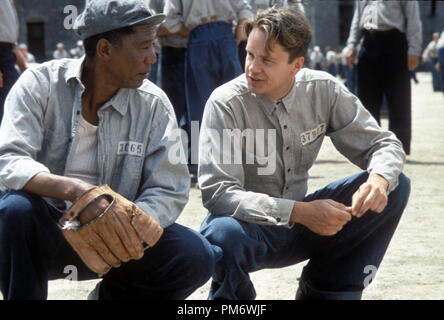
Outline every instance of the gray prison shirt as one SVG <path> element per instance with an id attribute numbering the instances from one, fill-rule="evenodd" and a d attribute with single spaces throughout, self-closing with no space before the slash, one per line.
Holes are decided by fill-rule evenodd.
<path id="1" fill-rule="evenodd" d="M 182 24 L 190 31 L 194 28 L 202 24 L 202 18 L 207 19 L 208 23 L 215 17 L 215 21 L 228 23 L 231 24 L 235 21 L 245 19 L 252 18 L 253 14 L 251 7 L 246 0 L 167 0 L 165 4 L 164 12 L 167 16 L 164 25 L 170 32 L 176 32 L 180 30 Z"/>
<path id="2" fill-rule="evenodd" d="M 360 40 L 362 30 L 386 30 L 397 29 L 406 34 L 408 45 L 408 55 L 413 55 L 420 56 L 422 51 L 422 26 L 417 1 L 368 1 L 356 1 L 354 14 L 347 43 L 347 47 L 351 50 L 355 50 Z"/>
<path id="3" fill-rule="evenodd" d="M 178 217 L 187 202 L 190 182 L 186 163 L 171 163 L 168 155 L 169 149 L 178 143 L 177 124 L 173 108 L 164 92 L 146 79 L 138 89 L 122 88 L 98 110 L 99 122 L 97 132 L 98 148 L 99 184 L 107 184 L 115 191 L 132 201 L 164 227 L 171 225 Z M 59 175 L 65 175 L 66 162 L 78 125 L 82 108 L 81 99 L 84 88 L 81 82 L 81 72 L 84 58 L 55 60 L 27 69 L 13 86 L 5 102 L 5 113 L 0 129 L 0 190 L 21 190 L 31 178 L 41 172 L 49 172 Z"/>
<path id="4" fill-rule="evenodd" d="M 337 150 L 356 165 L 370 173 L 377 173 L 389 181 L 389 192 L 397 186 L 398 177 L 405 161 L 405 155 L 400 142 L 392 132 L 382 130 L 374 119 L 355 96 L 338 80 L 325 72 L 306 69 L 301 69 L 297 74 L 291 90 L 280 102 L 249 91 L 244 74 L 216 89 L 209 98 L 204 112 L 199 144 L 199 183 L 202 193 L 203 204 L 214 215 L 230 215 L 244 221 L 269 225 L 283 225 L 291 227 L 289 220 L 295 201 L 302 201 L 307 191 L 308 171 L 315 161 L 325 136 L 329 136 Z"/>

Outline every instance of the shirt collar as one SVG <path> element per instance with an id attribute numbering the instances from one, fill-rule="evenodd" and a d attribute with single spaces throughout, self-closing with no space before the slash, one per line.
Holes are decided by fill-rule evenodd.
<path id="1" fill-rule="evenodd" d="M 129 88 L 120 88 L 114 95 L 111 99 L 106 102 L 100 109 L 104 109 L 111 106 L 118 111 L 121 115 L 125 115 L 127 111 L 128 106 Z M 71 79 L 77 80 L 77 83 L 83 87 L 83 85 L 81 82 L 81 78 L 83 66 L 85 60 L 85 56 L 78 59 L 72 59 L 72 61 L 67 67 L 67 71 L 65 74 L 65 80 L 68 85 Z"/>
<path id="2" fill-rule="evenodd" d="M 65 74 L 65 80 L 68 85 L 70 79 L 77 79 L 78 82 L 81 83 L 81 77 L 83 64 L 85 60 L 85 56 L 80 57 L 82 58 L 76 59 L 72 59 L 68 65 L 67 70 Z"/>
<path id="3" fill-rule="evenodd" d="M 295 76 L 293 84 L 290 90 L 286 96 L 281 99 L 283 105 L 286 111 L 289 112 L 292 106 L 294 106 L 296 99 L 297 84 L 296 86 L 297 79 L 296 76 Z"/>
<path id="4" fill-rule="evenodd" d="M 286 111 L 288 113 L 291 107 L 294 103 L 296 95 L 296 77 L 291 88 L 287 95 L 280 99 L 272 99 L 263 95 L 255 94 L 257 98 L 258 96 L 262 101 L 266 102 L 263 104 L 266 110 L 266 113 L 270 116 L 275 110 L 277 106 L 281 103 Z"/>

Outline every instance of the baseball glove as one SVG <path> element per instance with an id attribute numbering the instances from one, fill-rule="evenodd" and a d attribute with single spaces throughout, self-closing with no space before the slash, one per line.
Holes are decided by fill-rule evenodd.
<path id="1" fill-rule="evenodd" d="M 144 255 L 144 250 L 155 245 L 163 233 L 163 228 L 159 226 L 157 222 L 139 208 L 132 202 L 115 192 L 107 185 L 100 185 L 89 190 L 81 196 L 59 220 L 64 236 L 86 265 L 100 276 L 104 275 L 113 267 L 119 267 L 122 262 L 126 262 L 132 259 L 139 259 Z"/>

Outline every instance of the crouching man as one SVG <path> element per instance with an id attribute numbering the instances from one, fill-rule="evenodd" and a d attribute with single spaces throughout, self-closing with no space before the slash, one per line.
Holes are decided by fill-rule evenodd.
<path id="1" fill-rule="evenodd" d="M 220 251 L 197 232 L 175 223 L 188 199 L 189 174 L 185 164 L 171 164 L 167 156 L 171 141 L 168 137 L 178 127 L 172 106 L 164 92 L 146 79 L 151 65 L 156 59 L 153 49 L 157 25 L 163 21 L 164 15 L 152 15 L 142 1 L 130 0 L 86 1 L 85 11 L 77 17 L 75 28 L 85 44 L 86 54 L 85 58 L 53 60 L 26 71 L 11 90 L 5 105 L 5 114 L 0 131 L 0 185 L 5 192 L 0 201 L 0 289 L 5 299 L 47 299 L 48 280 L 66 277 L 65 268 L 74 265 L 79 280 L 103 277 L 94 295 L 100 299 L 184 299 L 209 279 Z"/>
<path id="2" fill-rule="evenodd" d="M 249 273 L 266 268 L 280 268 L 309 260 L 302 273 L 296 297 L 300 299 L 361 299 L 369 266 L 379 267 L 409 197 L 410 187 L 409 179 L 401 173 L 405 159 L 401 143 L 392 132 L 382 130 L 356 97 L 348 91 L 342 83 L 327 73 L 303 68 L 304 58 L 311 39 L 311 27 L 304 15 L 296 10 L 271 8 L 258 14 L 245 25 L 247 36 L 245 74 L 218 88 L 211 95 L 206 105 L 200 138 L 199 179 L 203 202 L 209 213 L 201 226 L 201 233 L 212 243 L 223 249 L 223 257 L 215 266 L 209 299 L 254 299 L 256 295 Z M 314 162 L 326 136 L 330 137 L 336 149 L 364 171 L 332 183 L 307 196 L 308 171 Z M 224 139 L 228 134 L 232 139 Z"/>

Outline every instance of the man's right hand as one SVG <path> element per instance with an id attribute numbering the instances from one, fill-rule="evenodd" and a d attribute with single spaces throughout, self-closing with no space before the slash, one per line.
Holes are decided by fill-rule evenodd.
<path id="1" fill-rule="evenodd" d="M 324 199 L 320 200 L 316 200 L 309 202 L 296 202 L 291 216 L 290 221 L 295 223 L 299 223 L 305 226 L 313 232 L 323 236 L 330 236 L 334 235 L 341 230 L 346 223 L 351 220 L 351 207 L 348 207 L 343 204 L 330 199 Z"/>
<path id="2" fill-rule="evenodd" d="M 24 190 L 41 196 L 62 200 L 67 200 L 73 203 L 86 192 L 95 186 L 78 179 L 62 176 L 46 172 L 40 172 L 30 179 L 24 187 Z"/>
<path id="3" fill-rule="evenodd" d="M 357 51 L 355 50 L 349 50 L 346 54 L 347 62 L 347 66 L 351 68 L 353 68 L 356 59 L 357 53 Z"/>
<path id="4" fill-rule="evenodd" d="M 1 71 L 0 72 L 0 88 L 4 87 L 3 86 L 3 75 Z"/>

